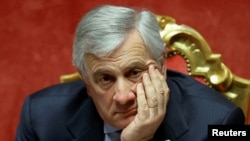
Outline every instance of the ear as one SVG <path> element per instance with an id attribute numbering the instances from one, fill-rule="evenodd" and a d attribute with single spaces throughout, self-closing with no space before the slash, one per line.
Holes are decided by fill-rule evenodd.
<path id="1" fill-rule="evenodd" d="M 91 85 L 90 87 L 89 81 L 86 80 L 88 80 L 84 75 L 79 72 L 81 71 L 78 71 L 79 74 L 86 89 L 87 89 L 87 93 L 89 97 L 91 97 L 91 93 L 92 94 L 90 90 L 91 90 Z"/>
<path id="2" fill-rule="evenodd" d="M 85 87 L 88 87 L 89 85 L 88 81 L 85 80 L 87 80 L 84 75 L 82 75 L 80 74 L 81 79 Z"/>
<path id="3" fill-rule="evenodd" d="M 92 97 L 92 94 L 91 89 L 92 91 L 91 87 L 91 86 L 88 81 L 85 80 L 87 79 L 83 79 L 83 81 L 84 85 L 87 90 L 87 93 L 89 97 Z"/>

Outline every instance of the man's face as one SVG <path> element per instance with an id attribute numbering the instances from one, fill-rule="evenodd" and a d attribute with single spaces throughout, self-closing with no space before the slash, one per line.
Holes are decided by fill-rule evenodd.
<path id="1" fill-rule="evenodd" d="M 117 128 L 125 128 L 134 118 L 137 113 L 136 88 L 137 84 L 141 82 L 142 74 L 148 70 L 148 66 L 152 63 L 155 67 L 160 68 L 157 64 L 147 52 L 144 43 L 142 39 L 137 31 L 133 30 L 128 35 L 124 42 L 108 57 L 102 58 L 98 58 L 92 55 L 86 55 L 86 61 L 88 62 L 87 69 L 88 80 L 85 80 L 86 88 L 87 86 L 88 93 L 92 98 L 100 115 L 105 122 Z"/>

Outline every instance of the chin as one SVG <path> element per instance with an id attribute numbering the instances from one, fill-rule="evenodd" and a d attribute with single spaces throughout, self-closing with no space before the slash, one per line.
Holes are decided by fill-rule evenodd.
<path id="1" fill-rule="evenodd" d="M 116 122 L 117 128 L 122 129 L 126 127 L 134 120 L 135 116 L 135 115 L 131 116 L 130 116 L 123 119 L 120 119 L 120 122 Z"/>

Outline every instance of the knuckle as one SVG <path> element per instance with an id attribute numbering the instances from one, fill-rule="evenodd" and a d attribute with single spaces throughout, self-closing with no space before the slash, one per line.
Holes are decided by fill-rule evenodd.
<path id="1" fill-rule="evenodd" d="M 164 77 L 162 76 L 164 75 L 160 75 L 158 78 L 162 81 L 165 81 Z"/>
<path id="2" fill-rule="evenodd" d="M 165 93 L 163 89 L 160 89 L 159 92 L 160 94 L 164 94 Z"/>
<path id="3" fill-rule="evenodd" d="M 147 102 L 142 102 L 144 103 L 141 103 L 143 109 L 147 109 L 146 108 L 144 108 L 148 106 Z"/>
<path id="4" fill-rule="evenodd" d="M 148 102 L 150 106 L 156 106 L 158 102 L 158 97 L 154 96 L 155 97 L 151 97 Z"/>
<path id="5" fill-rule="evenodd" d="M 152 103 L 157 103 L 158 102 L 158 98 L 155 96 L 151 98 Z"/>

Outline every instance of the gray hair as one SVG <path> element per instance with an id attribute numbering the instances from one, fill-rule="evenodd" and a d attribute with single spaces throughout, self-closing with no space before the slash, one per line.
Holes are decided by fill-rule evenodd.
<path id="1" fill-rule="evenodd" d="M 146 47 L 151 55 L 158 63 L 160 66 L 164 63 L 163 59 L 164 59 L 163 55 L 165 46 L 159 34 L 160 28 L 156 19 L 155 15 L 151 12 L 146 10 L 138 11 L 129 8 L 109 5 L 105 5 L 96 8 L 85 15 L 81 20 L 77 26 L 73 46 L 73 63 L 74 65 L 82 75 L 86 75 L 86 67 L 88 62 L 85 61 L 85 54 L 92 54 L 98 57 L 102 57 L 110 55 L 121 44 L 125 38 L 127 33 L 132 29 L 136 29 L 140 34 L 144 42 Z"/>

